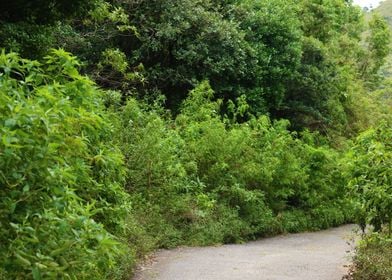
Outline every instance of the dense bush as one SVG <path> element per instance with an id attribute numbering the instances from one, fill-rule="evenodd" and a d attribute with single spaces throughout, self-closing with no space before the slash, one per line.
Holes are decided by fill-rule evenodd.
<path id="1" fill-rule="evenodd" d="M 363 224 L 367 223 L 373 225 L 377 231 L 381 231 L 383 226 L 388 226 L 390 233 L 392 233 L 392 200 L 391 196 L 392 178 L 391 168 L 392 164 L 392 131 L 391 122 L 384 121 L 380 125 L 361 134 L 357 139 L 350 156 L 352 167 L 351 182 L 350 182 L 353 196 L 358 198 L 358 212 L 363 214 L 360 219 Z"/>
<path id="2" fill-rule="evenodd" d="M 68 279 L 107 278 L 115 279 L 114 271 L 121 270 L 121 261 L 129 252 L 122 239 L 127 235 L 127 220 L 130 216 L 129 196 L 124 192 L 122 186 L 125 174 L 122 155 L 112 141 L 112 126 L 101 104 L 99 91 L 90 80 L 78 73 L 76 60 L 63 50 L 57 50 L 46 57 L 43 63 L 22 59 L 13 53 L 0 53 L 0 194 L 2 198 L 0 204 L 0 275 L 6 279 L 46 279 L 63 278 Z"/>
<path id="3" fill-rule="evenodd" d="M 301 138 L 287 130 L 287 121 L 271 122 L 266 116 L 250 118 L 248 122 L 237 124 L 234 119 L 246 113 L 247 104 L 240 99 L 232 103 L 230 117 L 220 115 L 222 101 L 212 101 L 213 93 L 208 83 L 204 82 L 192 91 L 182 106 L 180 112 L 174 120 L 158 105 L 151 107 L 130 99 L 117 116 L 120 121 L 119 143 L 124 153 L 128 170 L 127 186 L 136 205 L 135 210 L 142 219 L 142 223 L 154 237 L 156 246 L 170 247 L 180 244 L 205 244 L 238 241 L 259 236 L 288 231 L 293 232 L 309 229 L 318 229 L 340 224 L 351 219 L 350 203 L 345 198 L 345 183 L 339 154 L 326 146 L 316 144 L 318 136 L 307 133 Z"/>
<path id="4" fill-rule="evenodd" d="M 6 6 L 0 13 L 0 47 L 19 52 L 28 57 L 38 58 L 51 47 L 61 47 L 79 56 L 86 63 L 85 71 L 102 87 L 120 90 L 124 96 L 136 95 L 152 102 L 160 93 L 167 97 L 165 106 L 176 113 L 190 90 L 203 80 L 209 80 L 217 98 L 222 98 L 224 102 L 245 95 L 252 112 L 256 115 L 268 114 L 273 119 L 284 118 L 290 120 L 291 129 L 300 131 L 306 128 L 319 131 L 325 134 L 335 132 L 347 136 L 357 131 L 351 125 L 352 106 L 350 101 L 355 92 L 369 86 L 376 87 L 379 81 L 378 72 L 389 52 L 390 32 L 382 18 L 376 17 L 365 26 L 361 10 L 349 1 L 339 0 L 320 1 L 316 0 L 287 1 L 277 0 L 237 0 L 233 1 L 213 0 L 198 1 L 184 0 L 165 1 L 161 0 L 116 0 L 62 1 L 40 0 L 40 5 L 34 5 L 24 0 L 19 0 Z M 361 34 L 366 27 L 369 31 L 364 41 Z M 30 8 L 19 9 L 23 5 Z"/>
<path id="5" fill-rule="evenodd" d="M 2 276 L 15 278 L 64 277 L 83 279 L 93 275 L 98 279 L 120 277 L 136 257 L 141 257 L 151 249 L 186 244 L 209 244 L 240 241 L 272 234 L 325 228 L 351 221 L 353 216 L 351 200 L 346 197 L 346 160 L 340 152 L 329 147 L 325 138 L 317 134 L 305 131 L 300 135 L 287 129 L 289 124 L 287 120 L 272 121 L 266 116 L 253 116 L 244 97 L 228 102 L 228 109 L 222 110 L 223 101 L 214 99 L 214 93 L 208 82 L 203 82 L 190 92 L 175 119 L 161 106 L 163 99 L 151 106 L 129 97 L 123 107 L 123 98 L 120 92 L 98 90 L 90 80 L 78 73 L 76 59 L 60 49 L 46 57 L 43 63 L 21 59 L 13 53 L 1 55 L 1 131 L 2 135 L 1 172 L 2 187 L 1 227 Z M 382 130 L 375 139 L 384 140 L 389 134 L 387 129 Z M 363 151 L 359 143 L 353 151 Z M 364 155 L 370 157 L 367 149 Z"/>
<path id="6" fill-rule="evenodd" d="M 357 253 L 354 259 L 354 272 L 353 279 L 365 279 L 388 280 L 392 279 L 392 271 L 391 267 L 392 253 L 392 199 L 391 195 L 392 179 L 392 133 L 391 118 L 386 118 L 373 128 L 366 131 L 358 136 L 348 156 L 349 163 L 351 196 L 356 200 L 356 216 L 357 222 L 364 230 L 367 225 L 371 225 L 357 249 Z"/>
<path id="7" fill-rule="evenodd" d="M 358 247 L 356 251 L 356 255 L 354 259 L 354 263 L 353 280 L 366 280 L 370 279 L 375 280 L 392 280 L 392 267 L 391 263 L 392 257 L 392 241 L 391 236 L 385 235 L 373 234 L 366 237 L 361 243 Z"/>

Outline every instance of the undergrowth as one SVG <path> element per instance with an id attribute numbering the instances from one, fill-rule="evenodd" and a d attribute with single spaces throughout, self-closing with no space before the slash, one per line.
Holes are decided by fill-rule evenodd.
<path id="1" fill-rule="evenodd" d="M 128 274 L 134 262 L 156 248 L 169 248 L 181 245 L 202 245 L 238 242 L 279 233 L 321 229 L 352 221 L 352 202 L 346 196 L 347 179 L 342 153 L 329 147 L 320 135 L 304 131 L 301 135 L 288 130 L 288 120 L 272 121 L 266 116 L 252 116 L 243 97 L 234 101 L 224 113 L 221 109 L 222 101 L 213 99 L 213 92 L 207 81 L 202 83 L 192 91 L 184 102 L 178 115 L 174 117 L 159 104 L 147 105 L 130 97 L 124 102 L 118 92 L 99 90 L 90 79 L 78 73 L 78 61 L 65 51 L 55 50 L 41 62 L 22 59 L 14 53 L 0 55 L 0 171 L 1 194 L 0 211 L 0 277 L 7 279 L 120 279 Z M 247 121 L 237 122 L 246 115 Z"/>

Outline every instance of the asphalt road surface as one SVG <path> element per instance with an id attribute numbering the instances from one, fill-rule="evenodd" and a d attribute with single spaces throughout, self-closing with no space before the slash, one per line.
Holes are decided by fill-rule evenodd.
<path id="1" fill-rule="evenodd" d="M 355 225 L 346 225 L 340 227 L 322 231 L 310 233 L 289 234 L 238 245 L 228 245 L 213 247 L 180 248 L 172 250 L 162 250 L 157 252 L 148 263 L 141 266 L 135 276 L 134 280 L 340 280 L 346 272 L 354 246 L 353 242 Z"/>

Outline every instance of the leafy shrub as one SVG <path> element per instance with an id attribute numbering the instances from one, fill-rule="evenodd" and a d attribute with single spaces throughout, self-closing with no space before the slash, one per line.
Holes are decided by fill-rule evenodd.
<path id="1" fill-rule="evenodd" d="M 125 259 L 128 249 L 122 242 L 128 231 L 126 221 L 130 214 L 129 198 L 122 188 L 124 181 L 123 157 L 112 141 L 112 127 L 106 116 L 97 90 L 89 79 L 79 74 L 77 70 L 78 64 L 74 57 L 61 50 L 56 50 L 46 57 L 43 63 L 21 59 L 14 53 L 0 53 L 0 132 L 1 136 L 0 149 L 0 194 L 2 198 L 0 205 L 0 256 L 2 271 L 6 279 L 38 279 L 45 278 L 86 279 L 92 277 L 96 279 L 114 278 L 113 272 L 120 269 L 121 259 Z"/>
<path id="2" fill-rule="evenodd" d="M 391 196 L 392 176 L 391 172 L 392 160 L 392 130 L 390 122 L 384 121 L 377 127 L 366 131 L 359 136 L 349 156 L 352 161 L 351 172 L 351 179 L 350 183 L 353 196 L 358 199 L 358 213 L 362 213 L 362 217 L 358 217 L 360 222 L 364 224 L 368 223 L 374 226 L 377 231 L 381 230 L 383 225 L 388 225 L 391 233 L 392 229 L 392 200 Z"/>
<path id="3" fill-rule="evenodd" d="M 147 106 L 131 98 L 117 115 L 119 120 L 118 140 L 125 156 L 128 173 L 127 187 L 131 194 L 136 214 L 142 225 L 151 236 L 156 247 L 171 247 L 181 244 L 205 244 L 228 242 L 240 242 L 246 239 L 288 231 L 293 232 L 309 229 L 318 229 L 341 224 L 351 219 L 350 204 L 345 198 L 345 178 L 342 174 L 341 156 L 328 147 L 315 144 L 317 136 L 307 133 L 302 141 L 296 134 L 287 130 L 288 121 L 271 122 L 266 116 L 254 117 L 249 114 L 250 121 L 239 124 L 235 119 L 246 113 L 246 101 L 232 102 L 231 117 L 221 115 L 221 100 L 213 101 L 213 92 L 207 81 L 203 82 L 191 92 L 182 105 L 179 113 L 174 120 L 159 106 Z"/>
<path id="4" fill-rule="evenodd" d="M 48 52 L 50 48 L 54 46 L 56 41 L 55 34 L 55 29 L 53 26 L 39 25 L 28 23 L 21 22 L 17 23 L 1 23 L 0 30 L 0 47 L 8 50 L 20 53 L 23 57 L 38 58 L 42 57 Z"/>
<path id="5" fill-rule="evenodd" d="M 392 242 L 391 238 L 392 230 L 392 203 L 391 194 L 392 178 L 391 174 L 392 158 L 392 132 L 390 120 L 387 118 L 379 123 L 379 125 L 360 134 L 357 138 L 350 152 L 347 157 L 350 163 L 349 170 L 351 178 L 350 182 L 351 194 L 355 199 L 356 213 L 356 221 L 361 227 L 363 231 L 367 225 L 372 225 L 373 232 L 371 229 L 361 242 L 357 249 L 356 255 L 354 259 L 354 270 L 353 279 L 368 279 L 387 280 L 392 279 L 391 261 L 392 257 Z"/>
<path id="6" fill-rule="evenodd" d="M 57 278 L 84 279 L 92 276 L 98 279 L 115 279 L 121 277 L 136 257 L 141 257 L 154 248 L 244 241 L 265 235 L 323 228 L 343 223 L 351 219 L 350 204 L 345 197 L 345 179 L 340 155 L 327 146 L 318 144 L 318 136 L 308 132 L 303 133 L 302 138 L 287 129 L 289 123 L 284 120 L 272 122 L 267 116 L 255 117 L 247 111 L 249 107 L 243 96 L 230 104 L 230 112 L 222 115 L 221 100 L 212 101 L 214 93 L 207 81 L 192 90 L 174 119 L 159 104 L 147 105 L 130 97 L 122 107 L 120 94 L 115 91 L 99 91 L 88 78 L 80 75 L 77 70 L 78 62 L 66 52 L 59 50 L 46 57 L 43 63 L 20 59 L 17 55 L 3 53 L 0 57 L 1 109 L 0 178 L 2 186 L 0 243 L 3 278 Z M 242 123 L 236 122 L 246 115 L 249 120 Z"/>
<path id="7" fill-rule="evenodd" d="M 385 235 L 373 234 L 366 237 L 361 243 L 357 249 L 355 258 L 354 259 L 354 267 L 353 280 L 366 280 L 370 279 L 375 280 L 392 280 L 392 267 L 391 263 L 392 257 L 392 240 L 390 236 Z"/>

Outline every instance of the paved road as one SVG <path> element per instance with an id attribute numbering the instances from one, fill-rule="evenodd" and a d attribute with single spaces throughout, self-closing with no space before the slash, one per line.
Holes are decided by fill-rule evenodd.
<path id="1" fill-rule="evenodd" d="M 350 261 L 350 252 L 353 248 L 352 242 L 348 243 L 354 236 L 354 225 L 346 225 L 333 229 L 311 233 L 292 234 L 269 238 L 240 245 L 226 245 L 217 247 L 191 248 L 182 248 L 171 250 L 163 250 L 156 253 L 151 262 L 140 269 L 133 280 L 340 280 L 347 270 L 346 266 Z"/>

